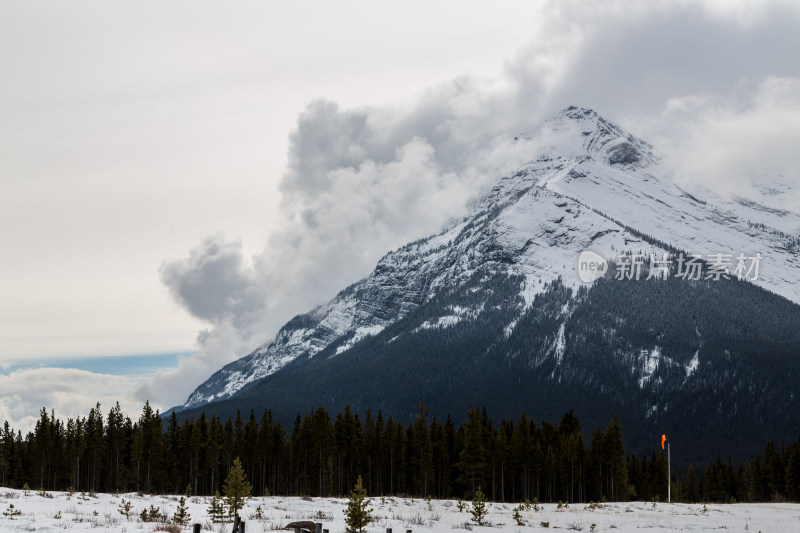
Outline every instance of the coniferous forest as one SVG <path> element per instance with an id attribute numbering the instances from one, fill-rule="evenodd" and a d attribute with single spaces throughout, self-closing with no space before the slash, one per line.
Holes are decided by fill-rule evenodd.
<path id="1" fill-rule="evenodd" d="M 104 417 L 99 404 L 85 416 L 63 422 L 43 408 L 33 431 L 24 436 L 5 423 L 0 438 L 0 486 L 102 492 L 184 493 L 188 484 L 195 495 L 209 495 L 220 489 L 234 459 L 239 458 L 255 494 L 345 496 L 360 476 L 369 495 L 399 495 L 440 498 L 471 498 L 479 485 L 488 499 L 498 501 L 580 502 L 666 499 L 667 458 L 655 441 L 653 453 L 641 457 L 625 454 L 621 427 L 615 416 L 606 427 L 592 430 L 590 443 L 585 443 L 580 422 L 572 412 L 565 413 L 558 424 L 532 421 L 523 414 L 517 421 L 492 422 L 485 410 L 471 409 L 465 421 L 457 426 L 449 416 L 446 420 L 430 419 L 423 404 L 414 420 L 406 425 L 367 411 L 362 417 L 348 408 L 332 417 L 322 408 L 297 418 L 292 428 L 285 429 L 266 411 L 259 421 L 253 413 L 222 421 L 215 415 L 180 421 L 174 413 L 166 421 L 146 403 L 137 421 L 125 416 L 117 404 Z M 767 443 L 762 454 L 736 465 L 720 457 L 709 465 L 695 465 L 673 474 L 672 497 L 675 502 L 800 501 L 800 439 L 788 444 Z"/>

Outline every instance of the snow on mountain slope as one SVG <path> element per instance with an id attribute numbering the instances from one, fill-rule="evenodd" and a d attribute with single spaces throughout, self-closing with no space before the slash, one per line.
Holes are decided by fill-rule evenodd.
<path id="1" fill-rule="evenodd" d="M 728 199 L 705 189 L 705 199 L 689 194 L 676 185 L 659 169 L 651 147 L 614 126 L 608 126 L 606 121 L 590 110 L 571 108 L 562 112 L 545 126 L 546 134 L 559 139 L 569 139 L 573 141 L 555 145 L 552 152 L 560 155 L 540 157 L 506 187 L 520 188 L 522 183 L 528 183 L 560 193 L 626 226 L 665 242 L 679 249 L 706 257 L 717 253 L 752 256 L 759 252 L 763 257 L 758 278 L 754 283 L 800 303 L 800 254 L 787 246 L 789 240 L 800 236 L 800 215 L 739 197 Z M 584 138 L 583 155 L 574 146 L 574 140 Z M 617 253 L 600 245 L 595 251 L 612 256 Z M 596 132 L 608 132 L 616 136 L 612 139 L 607 139 Z M 629 245 L 624 248 L 640 251 L 638 247 Z M 569 149 L 558 148 L 566 144 Z"/>
<path id="2" fill-rule="evenodd" d="M 718 198 L 709 190 L 702 199 L 679 188 L 659 165 L 659 158 L 651 146 L 587 109 L 569 107 L 547 121 L 535 139 L 544 148 L 537 158 L 504 179 L 473 204 L 469 215 L 438 234 L 407 245 L 384 256 L 369 277 L 340 292 L 332 301 L 288 322 L 272 342 L 218 371 L 192 394 L 183 408 L 194 407 L 229 397 L 302 356 L 310 357 L 333 345 L 338 354 L 403 317 L 444 289 L 460 286 L 481 267 L 523 276 L 526 282 L 521 294 L 527 305 L 549 283 L 559 278 L 569 287 L 578 287 L 577 258 L 587 248 L 610 259 L 623 251 L 661 256 L 670 247 L 706 257 L 711 254 L 762 256 L 757 284 L 800 304 L 800 247 L 791 244 L 800 230 L 800 216 L 785 210 L 770 208 L 754 200 Z M 451 326 L 474 310 L 460 309 L 428 326 L 445 328 Z"/>

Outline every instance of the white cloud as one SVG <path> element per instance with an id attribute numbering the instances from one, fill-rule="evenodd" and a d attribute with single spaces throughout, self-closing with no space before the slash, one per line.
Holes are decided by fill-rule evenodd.
<path id="1" fill-rule="evenodd" d="M 119 401 L 123 411 L 134 420 L 138 417 L 142 404 L 131 395 L 120 391 L 132 391 L 135 382 L 134 378 L 103 374 L 74 369 L 50 368 L 16 370 L 8 375 L 0 374 L 0 421 L 7 421 L 16 430 L 20 430 L 24 433 L 33 429 L 38 418 L 37 414 L 44 406 L 48 412 L 54 411 L 57 418 L 64 420 L 68 418 L 83 417 L 100 401 L 104 417 L 115 402 Z"/>
<path id="2" fill-rule="evenodd" d="M 719 191 L 747 194 L 755 181 L 779 178 L 800 185 L 800 153 L 795 142 L 800 136 L 800 78 L 769 77 L 760 81 L 742 82 L 731 92 L 724 94 L 698 94 L 671 99 L 667 101 L 662 112 L 643 121 L 642 128 L 651 130 L 653 142 L 660 146 L 677 179 L 685 184 L 703 185 Z M 778 207 L 800 211 L 800 195 L 795 194 L 777 200 L 783 202 Z M 800 187 L 794 191 L 800 193 Z"/>

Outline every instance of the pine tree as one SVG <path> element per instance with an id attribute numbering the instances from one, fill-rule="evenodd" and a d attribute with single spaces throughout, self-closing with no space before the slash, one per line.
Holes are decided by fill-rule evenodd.
<path id="1" fill-rule="evenodd" d="M 142 522 L 162 522 L 167 519 L 167 515 L 161 511 L 161 509 L 153 504 L 151 504 L 148 510 L 147 508 L 142 510 L 139 516 Z"/>
<path id="2" fill-rule="evenodd" d="M 372 519 L 371 513 L 372 509 L 368 508 L 370 501 L 366 497 L 366 489 L 363 488 L 361 475 L 359 476 L 355 487 L 351 492 L 345 511 L 346 533 L 363 533 L 369 523 Z"/>
<path id="3" fill-rule="evenodd" d="M 247 498 L 251 496 L 252 487 L 246 479 L 245 474 L 238 456 L 234 460 L 228 476 L 223 485 L 223 491 L 225 495 L 225 501 L 231 518 L 241 509 L 242 509 Z"/>
<path id="4" fill-rule="evenodd" d="M 180 497 L 178 507 L 172 518 L 173 522 L 179 525 L 184 526 L 188 524 L 191 517 L 186 506 L 186 497 Z"/>
<path id="5" fill-rule="evenodd" d="M 212 498 L 209 506 L 207 511 L 211 519 L 212 523 L 219 523 L 223 522 L 225 515 L 225 508 L 224 503 L 218 490 L 217 490 Z"/>
<path id="6" fill-rule="evenodd" d="M 478 486 L 473 499 L 471 512 L 473 521 L 474 521 L 479 525 L 484 525 L 484 521 L 488 512 L 486 505 L 486 499 L 480 486 Z"/>
<path id="7" fill-rule="evenodd" d="M 522 512 L 524 508 L 523 504 L 519 504 L 519 506 L 515 508 L 513 513 L 512 516 L 518 526 L 524 526 L 525 524 L 522 516 Z"/>
<path id="8" fill-rule="evenodd" d="M 791 501 L 797 501 L 800 497 L 800 447 L 789 452 L 789 455 L 785 470 L 785 486 L 787 494 Z"/>
<path id="9" fill-rule="evenodd" d="M 22 512 L 15 508 L 14 504 L 9 504 L 7 510 L 3 512 L 3 515 L 9 518 L 9 520 L 15 520 L 15 517 L 22 515 Z"/>
<path id="10" fill-rule="evenodd" d="M 118 491 L 120 486 L 121 457 L 122 447 L 124 444 L 124 435 L 123 431 L 125 418 L 120 407 L 119 402 L 116 402 L 107 415 L 106 434 L 105 433 L 107 456 L 107 469 L 106 474 L 108 482 L 107 490 L 112 487 Z"/>
<path id="11" fill-rule="evenodd" d="M 468 420 L 465 427 L 464 445 L 459 455 L 458 469 L 462 472 L 458 479 L 459 482 L 470 486 L 474 493 L 476 486 L 482 485 L 486 468 L 486 451 L 483 442 L 483 417 L 480 409 L 471 409 L 468 413 Z"/>
<path id="12" fill-rule="evenodd" d="M 603 450 L 606 467 L 605 475 L 607 475 L 606 486 L 611 499 L 615 501 L 625 501 L 628 497 L 628 478 L 627 469 L 625 461 L 625 452 L 622 438 L 621 425 L 616 415 L 611 421 L 605 432 L 603 439 Z"/>
<path id="13" fill-rule="evenodd" d="M 118 508 L 119 513 L 125 516 L 126 519 L 129 519 L 133 511 L 133 505 L 130 500 L 127 500 L 123 497 Z"/>

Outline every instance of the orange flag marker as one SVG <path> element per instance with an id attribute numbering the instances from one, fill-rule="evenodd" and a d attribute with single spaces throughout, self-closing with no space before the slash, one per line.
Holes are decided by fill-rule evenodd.
<path id="1" fill-rule="evenodd" d="M 662 450 L 666 448 L 665 447 L 664 445 L 666 440 L 666 435 L 662 434 L 662 443 L 661 441 Z"/>

